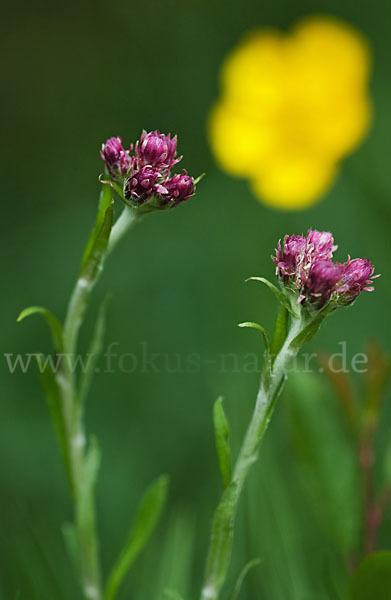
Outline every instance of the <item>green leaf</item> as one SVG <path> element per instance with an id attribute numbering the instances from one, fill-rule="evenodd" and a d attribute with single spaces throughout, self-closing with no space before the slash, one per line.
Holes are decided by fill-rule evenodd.
<path id="1" fill-rule="evenodd" d="M 352 577 L 350 588 L 350 600 L 390 600 L 391 596 L 391 551 L 380 551 L 367 556 L 359 565 Z"/>
<path id="2" fill-rule="evenodd" d="M 205 177 L 206 173 L 203 173 L 197 177 L 194 181 L 194 186 L 195 186 Z"/>
<path id="3" fill-rule="evenodd" d="M 100 196 L 98 210 L 96 220 L 86 245 L 83 256 L 81 266 L 81 270 L 83 269 L 86 263 L 97 236 L 103 224 L 105 216 L 106 211 L 109 207 L 112 201 L 112 196 L 111 191 L 109 186 L 105 185 L 102 188 Z"/>
<path id="4" fill-rule="evenodd" d="M 83 455 L 82 470 L 79 480 L 79 490 L 78 501 L 76 505 L 77 512 L 76 513 L 77 531 L 80 551 L 83 549 L 84 554 L 82 559 L 87 566 L 88 570 L 93 573 L 93 577 L 98 576 L 98 549 L 96 537 L 95 498 L 95 489 L 100 462 L 100 452 L 98 443 L 95 437 L 91 437 L 87 450 Z M 81 437 L 84 435 L 82 430 L 75 433 Z M 84 443 L 81 438 L 80 443 Z"/>
<path id="5" fill-rule="evenodd" d="M 289 314 L 286 308 L 281 304 L 277 313 L 275 325 L 272 339 L 270 349 L 272 363 L 276 356 L 281 349 L 286 339 L 288 330 L 288 322 Z"/>
<path id="6" fill-rule="evenodd" d="M 59 321 L 49 310 L 39 306 L 32 306 L 23 310 L 19 315 L 16 322 L 20 322 L 27 317 L 34 314 L 39 314 L 43 316 L 47 322 L 51 332 L 54 346 L 57 351 L 61 352 L 63 348 L 62 329 L 61 323 Z"/>
<path id="7" fill-rule="evenodd" d="M 324 308 L 319 311 L 316 311 L 310 318 L 309 322 L 292 341 L 290 344 L 290 348 L 294 351 L 298 350 L 306 343 L 310 341 L 315 334 L 319 329 L 325 317 L 331 312 L 335 309 L 334 303 L 330 302 Z"/>
<path id="8" fill-rule="evenodd" d="M 136 516 L 123 549 L 118 558 L 109 576 L 106 589 L 105 600 L 113 600 L 123 579 L 133 563 L 147 542 L 153 531 L 161 515 L 166 500 L 168 484 L 168 477 L 163 475 L 150 485 L 143 497 L 139 505 Z"/>
<path id="9" fill-rule="evenodd" d="M 103 342 L 106 326 L 106 315 L 108 303 L 110 296 L 108 293 L 101 304 L 95 325 L 91 342 L 87 354 L 86 368 L 81 377 L 78 395 L 78 405 L 82 406 L 88 393 L 90 387 L 96 364 L 103 347 Z"/>
<path id="10" fill-rule="evenodd" d="M 244 322 L 238 324 L 238 327 L 245 328 L 252 328 L 257 330 L 260 331 L 263 337 L 267 353 L 270 353 L 270 343 L 267 332 L 262 326 L 257 323 L 253 322 Z"/>
<path id="11" fill-rule="evenodd" d="M 296 312 L 291 306 L 290 302 L 283 292 L 280 290 L 273 284 L 266 279 L 262 277 L 250 277 L 245 281 L 250 281 L 255 280 L 264 283 L 274 294 L 279 302 L 283 306 L 291 313 L 293 317 L 297 318 L 299 316 Z"/>
<path id="12" fill-rule="evenodd" d="M 214 405 L 214 419 L 215 441 L 222 481 L 224 489 L 229 485 L 232 475 L 232 466 L 231 451 L 229 441 L 229 425 L 223 407 L 223 398 L 219 396 Z"/>
<path id="13" fill-rule="evenodd" d="M 212 529 L 204 581 L 204 597 L 208 594 L 212 598 L 217 598 L 220 591 L 224 583 L 229 566 L 232 549 L 233 537 L 233 524 L 238 495 L 240 491 L 236 480 L 232 478 L 231 482 L 224 491 L 213 517 Z"/>
<path id="14" fill-rule="evenodd" d="M 83 278 L 88 282 L 93 282 L 96 280 L 103 263 L 104 258 L 113 223 L 113 214 L 114 208 L 112 202 L 105 210 L 103 221 L 94 238 L 90 249 L 83 260 L 79 278 Z"/>
<path id="15" fill-rule="evenodd" d="M 248 562 L 241 571 L 231 595 L 230 595 L 228 600 L 238 600 L 241 589 L 244 581 L 247 575 L 251 569 L 257 566 L 261 563 L 261 559 L 257 558 Z"/>
<path id="16" fill-rule="evenodd" d="M 42 356 L 38 355 L 36 357 L 38 365 L 38 372 L 41 385 L 44 391 L 49 411 L 56 434 L 66 471 L 67 480 L 72 492 L 72 482 L 70 464 L 69 448 L 66 433 L 61 398 L 61 393 L 54 373 L 49 362 L 42 362 Z"/>
<path id="17" fill-rule="evenodd" d="M 127 204 L 127 202 L 124 196 L 123 189 L 123 188 L 112 180 L 110 179 L 103 179 L 103 175 L 101 174 L 98 179 L 101 184 L 105 187 L 107 187 L 113 189 L 123 201 Z"/>
<path id="18" fill-rule="evenodd" d="M 100 452 L 98 443 L 95 437 L 92 436 L 85 456 L 83 462 L 83 467 L 80 488 L 80 496 L 78 506 L 78 525 L 85 544 L 87 539 L 91 541 L 91 547 L 93 546 L 94 536 L 94 523 L 95 517 L 94 498 L 94 494 L 100 462 Z"/>
<path id="19" fill-rule="evenodd" d="M 292 341 L 289 346 L 291 350 L 296 351 L 300 349 L 304 344 L 310 341 L 315 334 L 319 330 L 320 326 L 323 321 L 323 315 L 319 315 L 319 316 L 313 319 Z"/>

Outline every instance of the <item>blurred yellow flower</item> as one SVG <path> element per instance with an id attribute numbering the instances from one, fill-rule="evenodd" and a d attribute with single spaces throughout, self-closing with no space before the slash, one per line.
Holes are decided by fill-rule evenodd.
<path id="1" fill-rule="evenodd" d="M 370 51 L 364 38 L 352 27 L 334 18 L 319 16 L 304 19 L 288 34 L 269 29 L 258 29 L 248 35 L 227 58 L 222 69 L 222 95 L 212 110 L 209 121 L 209 134 L 212 147 L 219 163 L 229 173 L 249 179 L 255 194 L 265 203 L 283 209 L 300 209 L 311 205 L 325 193 L 336 176 L 341 159 L 358 145 L 368 131 L 371 119 L 371 105 L 368 89 L 370 65 Z"/>

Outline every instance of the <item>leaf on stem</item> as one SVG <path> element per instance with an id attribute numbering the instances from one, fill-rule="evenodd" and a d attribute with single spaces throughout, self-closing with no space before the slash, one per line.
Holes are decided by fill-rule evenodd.
<path id="1" fill-rule="evenodd" d="M 272 363 L 281 349 L 286 339 L 288 330 L 288 322 L 289 314 L 286 308 L 281 304 L 277 313 L 275 325 L 272 339 L 270 349 L 271 357 Z"/>
<path id="2" fill-rule="evenodd" d="M 321 312 L 317 317 L 312 320 L 308 325 L 304 327 L 296 337 L 290 342 L 289 348 L 293 351 L 297 351 L 305 344 L 311 340 L 313 336 L 317 333 L 323 321 L 324 317 Z"/>
<path id="3" fill-rule="evenodd" d="M 94 282 L 97 277 L 102 266 L 113 223 L 113 215 L 114 211 L 113 202 L 111 202 L 109 206 L 105 209 L 103 220 L 101 224 L 97 229 L 89 249 L 83 260 L 79 278 L 83 278 L 89 282 Z M 100 219 L 100 214 L 98 211 L 98 219 Z"/>
<path id="4" fill-rule="evenodd" d="M 291 350 L 296 351 L 300 349 L 304 344 L 310 341 L 315 334 L 319 329 L 324 319 L 329 313 L 333 311 L 335 307 L 331 301 L 325 307 L 318 312 L 316 312 L 309 322 L 292 341 L 289 346 Z"/>
<path id="5" fill-rule="evenodd" d="M 136 516 L 123 549 L 110 573 L 106 587 L 105 600 L 113 600 L 124 577 L 150 537 L 161 515 L 167 496 L 168 480 L 167 476 L 163 475 L 150 485 L 143 497 L 139 505 Z"/>
<path id="6" fill-rule="evenodd" d="M 100 196 L 98 210 L 96 220 L 86 245 L 83 256 L 81 266 L 81 270 L 83 269 L 90 253 L 93 245 L 100 230 L 103 224 L 105 216 L 106 211 L 109 207 L 112 201 L 112 196 L 111 191 L 109 186 L 105 185 L 102 188 Z"/>
<path id="7" fill-rule="evenodd" d="M 227 600 L 238 600 L 241 589 L 244 581 L 247 575 L 251 569 L 257 566 L 261 563 L 261 558 L 257 558 L 250 561 L 245 565 L 240 574 L 238 578 L 234 588 L 231 594 Z"/>
<path id="8" fill-rule="evenodd" d="M 103 179 L 103 175 L 101 174 L 98 179 L 100 183 L 109 188 L 109 189 L 112 188 L 118 195 L 122 200 L 125 200 L 123 190 L 120 185 L 119 185 L 112 180 L 108 179 Z"/>
<path id="9" fill-rule="evenodd" d="M 64 463 L 69 486 L 72 492 L 72 482 L 70 465 L 69 448 L 66 434 L 61 401 L 61 395 L 55 375 L 51 365 L 48 361 L 43 362 L 43 356 L 37 355 L 36 357 L 40 382 L 45 395 L 49 411 L 56 434 Z"/>
<path id="10" fill-rule="evenodd" d="M 296 319 L 298 315 L 297 315 L 293 308 L 292 308 L 288 299 L 283 292 L 276 287 L 276 286 L 266 279 L 262 277 L 250 277 L 245 281 L 250 281 L 255 280 L 263 283 L 273 292 L 280 304 L 286 308 Z"/>
<path id="11" fill-rule="evenodd" d="M 34 314 L 38 314 L 42 315 L 45 319 L 50 329 L 54 346 L 57 351 L 61 352 L 63 348 L 62 329 L 61 323 L 59 321 L 49 310 L 43 307 L 37 306 L 32 306 L 23 310 L 19 315 L 16 322 L 20 322 L 27 317 Z"/>
<path id="12" fill-rule="evenodd" d="M 268 407 L 263 421 L 260 429 L 258 433 L 258 438 L 259 442 L 260 442 L 268 426 L 276 404 L 277 400 L 280 395 L 285 384 L 287 378 L 286 373 L 280 380 Z"/>
<path id="13" fill-rule="evenodd" d="M 234 478 L 224 491 L 218 506 L 215 511 L 213 519 L 209 550 L 207 559 L 203 592 L 203 598 L 217 598 L 224 583 L 229 566 L 232 548 L 233 538 L 233 523 L 238 497 L 240 493 L 238 482 Z"/>
<path id="14" fill-rule="evenodd" d="M 270 354 L 270 343 L 269 338 L 267 332 L 262 326 L 257 323 L 253 322 L 244 322 L 238 324 L 238 327 L 245 328 L 252 328 L 258 330 L 262 334 L 264 341 L 267 354 Z"/>
<path id="15" fill-rule="evenodd" d="M 195 186 L 205 177 L 206 173 L 203 173 L 200 175 L 196 178 L 195 178 L 194 182 L 194 186 Z"/>
<path id="16" fill-rule="evenodd" d="M 223 487 L 225 489 L 230 483 L 232 475 L 232 466 L 231 451 L 229 441 L 229 426 L 227 418 L 226 418 L 223 406 L 223 398 L 221 396 L 215 401 L 213 413 L 214 419 L 215 441 Z"/>
<path id="17" fill-rule="evenodd" d="M 79 508 L 79 523 L 85 537 L 93 536 L 94 524 L 94 511 L 93 500 L 96 481 L 100 463 L 100 450 L 96 437 L 91 437 L 88 449 L 83 462 L 83 475 L 81 479 Z"/>
<path id="18" fill-rule="evenodd" d="M 86 368 L 83 373 L 79 384 L 78 401 L 78 407 L 82 406 L 88 393 L 90 387 L 96 364 L 103 347 L 103 343 L 106 327 L 106 316 L 108 303 L 110 298 L 110 294 L 107 294 L 101 304 L 95 325 L 91 342 L 87 354 Z"/>

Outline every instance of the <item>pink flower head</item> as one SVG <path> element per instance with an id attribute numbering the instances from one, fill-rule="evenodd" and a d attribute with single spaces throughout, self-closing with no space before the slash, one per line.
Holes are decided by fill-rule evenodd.
<path id="1" fill-rule="evenodd" d="M 374 291 L 373 280 L 381 275 L 373 275 L 374 267 L 370 261 L 366 259 L 357 258 L 352 261 L 349 256 L 347 262 L 343 265 L 344 269 L 338 288 L 338 292 L 342 294 L 342 298 L 349 301 L 353 301 L 362 291 L 370 291 L 368 292 Z"/>
<path id="2" fill-rule="evenodd" d="M 102 146 L 100 154 L 105 163 L 111 177 L 116 180 L 121 180 L 127 175 L 131 167 L 130 151 L 124 149 L 121 138 L 119 137 L 111 137 Z"/>
<path id="3" fill-rule="evenodd" d="M 299 302 L 306 298 L 310 303 L 315 304 L 320 308 L 330 299 L 331 295 L 335 290 L 338 283 L 339 282 L 344 271 L 344 266 L 339 263 L 333 263 L 331 260 L 323 259 L 314 263 L 311 268 L 307 279 L 304 286 Z"/>
<path id="4" fill-rule="evenodd" d="M 136 204 L 142 204 L 148 200 L 156 192 L 156 183 L 159 176 L 159 171 L 150 167 L 146 166 L 138 170 L 133 171 L 131 175 L 127 180 L 124 187 L 124 195 L 127 200 L 131 200 Z"/>
<path id="5" fill-rule="evenodd" d="M 276 256 L 271 258 L 276 265 L 276 274 L 282 279 L 285 284 L 292 282 L 296 288 L 301 289 L 308 277 L 311 267 L 317 262 L 323 260 L 330 260 L 336 247 L 334 244 L 333 236 L 327 232 L 320 232 L 316 230 L 308 230 L 306 237 L 299 235 L 285 236 L 282 245 L 280 239 L 276 252 Z"/>
<path id="6" fill-rule="evenodd" d="M 186 170 L 184 169 L 182 174 L 176 174 L 163 182 L 162 187 L 163 189 L 161 193 L 164 204 L 170 204 L 174 206 L 192 197 L 195 193 L 194 178 L 188 175 Z"/>
<path id="7" fill-rule="evenodd" d="M 276 254 L 272 259 L 276 266 L 276 273 L 284 285 L 293 291 L 295 287 L 299 292 L 297 304 L 314 305 L 318 308 L 333 299 L 342 304 L 349 304 L 363 291 L 373 291 L 373 279 L 377 277 L 373 275 L 374 268 L 370 261 L 363 259 L 348 260 L 344 265 L 332 262 L 333 253 L 337 247 L 331 233 L 308 229 L 307 236 L 285 236 L 282 245 L 280 240 L 277 247 Z"/>
<path id="8" fill-rule="evenodd" d="M 139 141 L 135 145 L 134 165 L 138 170 L 144 166 L 150 166 L 167 175 L 174 165 L 180 161 L 182 157 L 176 159 L 177 141 L 177 135 L 171 139 L 171 134 L 166 135 L 161 133 L 157 130 L 148 133 L 144 130 Z"/>

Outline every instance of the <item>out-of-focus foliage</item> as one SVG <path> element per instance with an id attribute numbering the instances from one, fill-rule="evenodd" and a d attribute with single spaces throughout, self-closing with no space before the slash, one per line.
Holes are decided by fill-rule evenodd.
<path id="1" fill-rule="evenodd" d="M 391 552 L 387 551 L 383 551 L 371 555 L 362 561 L 352 579 L 350 591 L 350 600 L 371 600 L 375 598 L 378 600 L 388 600 L 391 595 Z"/>

